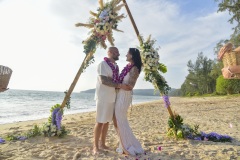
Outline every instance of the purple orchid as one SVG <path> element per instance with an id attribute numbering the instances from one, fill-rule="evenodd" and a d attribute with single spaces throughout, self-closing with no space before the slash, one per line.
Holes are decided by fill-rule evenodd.
<path id="1" fill-rule="evenodd" d="M 24 136 L 18 136 L 17 139 L 21 141 L 26 140 L 28 138 Z"/>
<path id="2" fill-rule="evenodd" d="M 61 109 L 59 108 L 55 108 L 52 113 L 52 124 L 56 125 L 58 130 L 62 129 L 61 128 L 61 124 L 62 116 L 63 115 Z"/>
<path id="3" fill-rule="evenodd" d="M 124 78 L 131 69 L 133 66 L 132 64 L 127 64 L 122 71 L 119 77 L 119 83 L 122 83 Z"/>
<path id="4" fill-rule="evenodd" d="M 56 124 L 56 116 L 57 112 L 61 109 L 59 108 L 55 108 L 52 113 L 52 124 Z"/>
<path id="5" fill-rule="evenodd" d="M 227 135 L 222 135 L 215 132 L 210 132 L 212 133 L 207 134 L 203 132 L 201 132 L 201 135 L 202 139 L 208 139 L 209 141 L 220 142 L 230 142 L 232 141 L 232 137 L 231 137 Z"/>
<path id="6" fill-rule="evenodd" d="M 112 76 L 113 80 L 111 80 L 115 83 L 118 83 L 119 79 L 118 75 L 119 73 L 119 69 L 117 65 L 116 68 L 114 66 L 107 57 L 104 57 L 104 61 L 109 65 L 113 72 L 113 78 Z"/>
<path id="7" fill-rule="evenodd" d="M 167 109 L 170 105 L 169 97 L 167 95 L 163 95 L 163 99 L 165 104 L 165 106 Z"/>
<path id="8" fill-rule="evenodd" d="M 5 143 L 5 140 L 1 138 L 0 139 L 0 144 Z"/>
<path id="9" fill-rule="evenodd" d="M 61 130 L 61 126 L 62 114 L 61 110 L 59 110 L 56 114 L 56 125 L 58 130 Z"/>

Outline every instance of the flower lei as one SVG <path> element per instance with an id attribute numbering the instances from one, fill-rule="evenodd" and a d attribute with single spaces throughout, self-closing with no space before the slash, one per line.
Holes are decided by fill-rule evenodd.
<path id="1" fill-rule="evenodd" d="M 122 71 L 119 77 L 119 83 L 122 83 L 124 78 L 127 74 L 129 71 L 130 73 L 131 68 L 135 65 L 129 63 L 129 64 L 126 65 Z"/>
<path id="2" fill-rule="evenodd" d="M 122 83 L 124 78 L 134 65 L 129 63 L 130 64 L 127 64 L 121 72 L 121 73 L 118 77 L 119 71 L 118 65 L 116 68 L 114 66 L 107 57 L 104 57 L 104 61 L 109 65 L 113 72 L 113 82 L 116 83 Z"/>
<path id="3" fill-rule="evenodd" d="M 104 57 L 104 61 L 109 65 L 113 72 L 113 78 L 112 76 L 113 80 L 111 80 L 115 83 L 118 83 L 119 82 L 118 78 L 119 70 L 118 66 L 114 67 L 114 66 L 107 57 Z"/>

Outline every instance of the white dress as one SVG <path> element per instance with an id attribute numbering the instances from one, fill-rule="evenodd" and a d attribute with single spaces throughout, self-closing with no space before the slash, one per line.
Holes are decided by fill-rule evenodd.
<path id="1" fill-rule="evenodd" d="M 128 109 L 131 104 L 132 100 L 132 91 L 126 91 L 122 89 L 121 88 L 117 94 L 117 97 L 115 107 L 115 114 L 117 122 L 118 130 L 119 141 L 120 143 L 119 147 L 117 150 L 119 153 L 119 150 L 127 151 L 129 153 L 127 154 L 135 155 L 144 153 L 144 151 L 140 143 L 136 138 L 133 133 L 129 125 L 129 123 L 127 117 L 127 113 Z M 130 80 L 135 81 L 134 83 L 133 81 L 134 85 L 138 77 L 134 76 L 134 74 L 132 70 L 133 70 L 134 66 L 129 73 L 124 77 L 123 84 L 129 84 Z M 133 74 L 133 78 L 132 76 Z"/>

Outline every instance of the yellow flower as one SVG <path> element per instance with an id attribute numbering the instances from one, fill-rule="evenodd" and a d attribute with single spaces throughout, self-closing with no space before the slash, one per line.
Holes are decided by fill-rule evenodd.
<path id="1" fill-rule="evenodd" d="M 105 27 L 104 25 L 103 30 L 106 31 L 107 29 L 106 25 Z"/>
<path id="2" fill-rule="evenodd" d="M 98 32 L 102 35 L 104 35 L 105 32 L 102 30 L 101 30 Z"/>
<path id="3" fill-rule="evenodd" d="M 113 19 L 115 17 L 111 14 L 109 14 L 109 17 Z"/>

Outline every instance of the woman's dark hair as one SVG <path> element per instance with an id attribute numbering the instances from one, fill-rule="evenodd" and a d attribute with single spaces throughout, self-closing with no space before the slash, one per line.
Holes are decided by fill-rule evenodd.
<path id="1" fill-rule="evenodd" d="M 143 65 L 142 62 L 139 50 L 135 48 L 129 48 L 129 52 L 132 56 L 132 59 L 134 63 L 134 67 L 135 65 L 138 69 L 140 74 L 142 66 Z"/>

